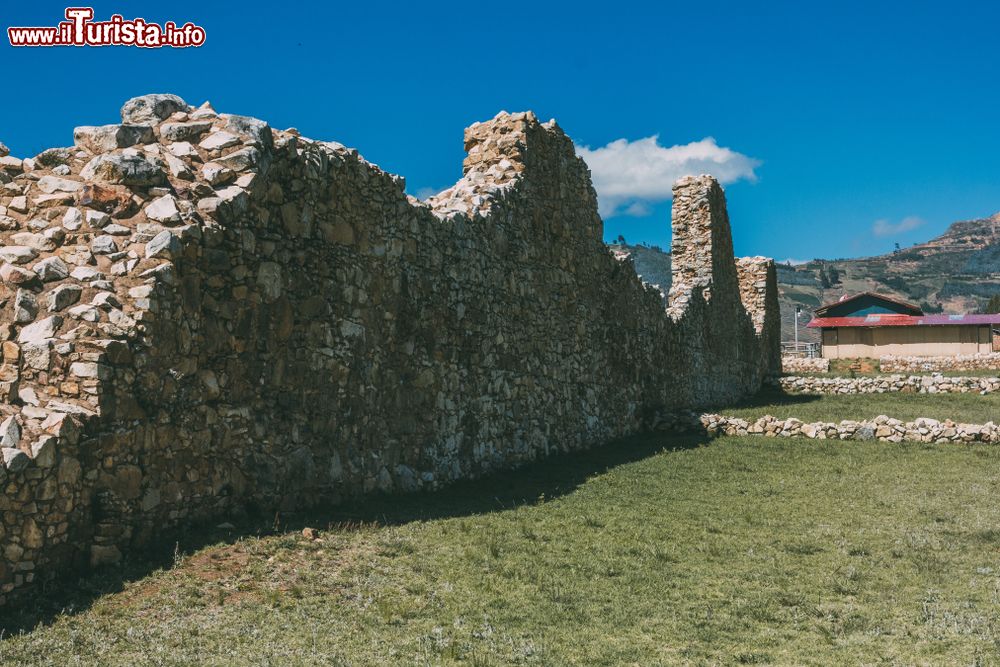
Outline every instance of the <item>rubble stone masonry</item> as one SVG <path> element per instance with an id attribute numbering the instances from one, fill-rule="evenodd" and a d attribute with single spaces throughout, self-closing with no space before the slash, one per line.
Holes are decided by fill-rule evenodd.
<path id="1" fill-rule="evenodd" d="M 290 510 L 366 493 L 430 489 L 561 451 L 587 447 L 648 428 L 650 416 L 666 410 L 723 404 L 754 391 L 778 368 L 778 314 L 773 262 L 759 257 L 735 263 L 722 190 L 711 177 L 683 179 L 674 190 L 674 299 L 666 313 L 660 292 L 640 282 L 629 260 L 617 261 L 605 247 L 590 174 L 562 129 L 529 113 L 502 114 L 466 130 L 464 175 L 456 185 L 423 203 L 405 194 L 404 183 L 340 144 L 310 140 L 255 119 L 191 107 L 174 95 L 149 95 L 125 103 L 121 124 L 75 129 L 73 147 L 50 149 L 29 160 L 0 155 L 0 341 L 0 436 L 4 464 L 0 470 L 0 584 L 3 600 L 80 565 L 112 563 L 163 528 L 246 510 Z"/>

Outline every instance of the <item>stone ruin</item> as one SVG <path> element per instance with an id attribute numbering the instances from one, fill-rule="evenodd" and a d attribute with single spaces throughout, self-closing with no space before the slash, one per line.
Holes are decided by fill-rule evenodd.
<path id="1" fill-rule="evenodd" d="M 463 176 L 455 186 L 423 202 L 406 195 L 402 178 L 388 174 L 341 144 L 304 139 L 294 130 L 276 131 L 260 120 L 193 107 L 173 95 L 148 95 L 125 103 L 121 125 L 76 128 L 73 147 L 51 149 L 25 161 L 0 152 L 0 341 L 0 437 L 2 441 L 0 551 L 2 601 L 80 566 L 112 563 L 165 528 L 248 510 L 284 511 L 367 493 L 431 489 L 556 452 L 586 447 L 644 430 L 653 416 L 671 410 L 724 403 L 756 390 L 766 376 L 779 370 L 775 266 L 765 258 L 734 260 L 723 190 L 711 177 L 685 178 L 675 186 L 672 299 L 666 312 L 660 292 L 640 282 L 629 260 L 615 260 L 602 241 L 602 225 L 588 169 L 556 122 L 540 123 L 532 113 L 502 114 L 466 130 Z"/>

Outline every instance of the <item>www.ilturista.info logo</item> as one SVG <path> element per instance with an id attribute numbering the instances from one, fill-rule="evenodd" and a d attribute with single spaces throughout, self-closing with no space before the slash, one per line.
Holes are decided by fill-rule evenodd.
<path id="1" fill-rule="evenodd" d="M 70 7 L 65 10 L 65 20 L 54 27 L 9 27 L 7 30 L 11 46 L 17 47 L 74 46 L 134 46 L 146 48 L 171 47 L 183 48 L 200 46 L 205 43 L 206 35 L 205 29 L 190 22 L 178 27 L 172 20 L 161 26 L 141 18 L 127 20 L 115 13 L 108 21 L 93 21 L 94 11 L 89 7 Z"/>

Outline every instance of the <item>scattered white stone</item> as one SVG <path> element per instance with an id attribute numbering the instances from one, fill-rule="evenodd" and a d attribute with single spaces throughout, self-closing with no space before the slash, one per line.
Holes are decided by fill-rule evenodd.
<path id="1" fill-rule="evenodd" d="M 121 148 L 152 143 L 156 140 L 152 128 L 145 125 L 123 125 L 116 124 L 101 126 L 82 126 L 74 129 L 74 141 L 75 145 L 86 149 L 93 153 L 102 153 Z"/>
<path id="2" fill-rule="evenodd" d="M 62 318 L 57 314 L 24 327 L 20 331 L 18 337 L 18 342 L 25 343 L 40 342 L 52 338 L 62 323 Z"/>
<path id="3" fill-rule="evenodd" d="M 0 423 L 0 446 L 7 447 L 17 447 L 20 441 L 21 435 L 21 428 L 15 416 L 9 416 Z"/>
<path id="4" fill-rule="evenodd" d="M 57 438 L 52 435 L 43 435 L 32 444 L 31 449 L 31 457 L 39 467 L 52 467 L 55 463 L 55 457 Z"/>
<path id="5" fill-rule="evenodd" d="M 234 171 L 215 162 L 209 162 L 202 167 L 202 176 L 210 185 L 215 186 L 221 185 L 233 181 L 236 175 Z"/>
<path id="6" fill-rule="evenodd" d="M 196 121 L 194 122 L 173 122 L 163 123 L 160 127 L 160 136 L 163 141 L 176 142 L 186 141 L 192 139 L 196 139 L 212 129 L 212 123 L 209 121 Z"/>
<path id="7" fill-rule="evenodd" d="M 65 193 L 74 193 L 85 185 L 82 182 L 74 181 L 53 176 L 43 176 L 37 183 L 39 189 L 46 194 L 53 194 L 58 192 Z"/>
<path id="8" fill-rule="evenodd" d="M 30 463 L 30 457 L 20 449 L 5 447 L 0 450 L 2 454 L 5 466 L 10 473 L 17 473 L 24 469 Z"/>
<path id="9" fill-rule="evenodd" d="M 76 377 L 85 378 L 106 378 L 109 374 L 109 368 L 105 365 L 94 362 L 75 362 L 70 365 L 70 373 Z"/>
<path id="10" fill-rule="evenodd" d="M 104 227 L 111 222 L 111 217 L 107 214 L 100 211 L 88 210 L 86 213 L 86 221 L 89 226 L 94 229 L 99 229 Z"/>
<path id="11" fill-rule="evenodd" d="M 191 143 L 186 141 L 182 142 L 176 142 L 167 146 L 167 150 L 176 157 L 180 158 L 197 157 L 198 155 L 197 151 Z"/>
<path id="12" fill-rule="evenodd" d="M 7 204 L 7 208 L 12 211 L 19 213 L 27 213 L 28 209 L 27 199 L 24 195 L 15 197 Z"/>
<path id="13" fill-rule="evenodd" d="M 0 279 L 9 284 L 18 285 L 30 282 L 36 279 L 37 275 L 33 271 L 7 263 L 0 266 Z"/>
<path id="14" fill-rule="evenodd" d="M 130 99 L 124 104 L 121 110 L 121 116 L 124 123 L 151 125 L 168 118 L 177 111 L 186 112 L 192 108 L 179 97 L 172 94 L 149 94 Z"/>
<path id="15" fill-rule="evenodd" d="M 100 320 L 100 311 L 92 305 L 81 304 L 69 309 L 68 313 L 73 317 L 90 322 L 96 322 Z"/>
<path id="16" fill-rule="evenodd" d="M 106 310 L 119 309 L 121 308 L 121 303 L 113 292 L 99 292 L 92 300 L 91 304 L 96 307 Z"/>
<path id="17" fill-rule="evenodd" d="M 169 224 L 176 223 L 181 221 L 181 215 L 177 205 L 177 201 L 173 196 L 168 194 L 161 197 L 155 200 L 146 207 L 145 212 L 147 218 L 165 224 Z"/>
<path id="18" fill-rule="evenodd" d="M 84 168 L 81 173 L 81 177 L 87 180 L 142 187 L 162 185 L 166 180 L 162 162 L 154 156 L 150 156 L 131 149 L 127 149 L 119 153 L 101 154 L 92 159 Z"/>
<path id="19" fill-rule="evenodd" d="M 18 397 L 21 401 L 21 402 L 31 406 L 40 406 L 40 401 L 36 391 L 30 387 L 22 387 L 18 389 Z"/>
<path id="20" fill-rule="evenodd" d="M 128 227 L 116 223 L 112 223 L 105 226 L 102 231 L 106 234 L 116 236 L 131 236 L 132 230 Z"/>
<path id="21" fill-rule="evenodd" d="M 79 299 L 82 293 L 82 287 L 72 284 L 65 284 L 57 287 L 49 294 L 49 303 L 48 310 L 51 312 L 58 312 L 71 305 L 75 304 Z"/>
<path id="22" fill-rule="evenodd" d="M 109 235 L 101 235 L 96 237 L 92 240 L 90 248 L 92 253 L 96 255 L 103 255 L 112 254 L 119 251 L 117 245 L 113 236 Z"/>
<path id="23" fill-rule="evenodd" d="M 38 311 L 38 302 L 33 292 L 19 288 L 16 293 L 14 304 L 14 320 L 16 323 L 23 324 L 33 321 L 37 315 Z"/>
<path id="24" fill-rule="evenodd" d="M 62 219 L 62 226 L 71 231 L 76 231 L 81 228 L 84 218 L 80 210 L 76 208 L 68 208 Z"/>
<path id="25" fill-rule="evenodd" d="M 218 150 L 237 145 L 241 143 L 239 137 L 223 130 L 219 130 L 211 134 L 198 145 L 205 150 Z"/>
<path id="26" fill-rule="evenodd" d="M 50 364 L 50 353 L 52 346 L 51 340 L 47 339 L 36 341 L 21 343 L 21 351 L 22 357 L 26 366 L 35 370 L 44 371 L 48 371 Z"/>
<path id="27" fill-rule="evenodd" d="M 69 270 L 67 265 L 61 258 L 53 256 L 40 261 L 31 268 L 43 282 L 50 282 L 64 279 L 69 276 Z"/>
<path id="28" fill-rule="evenodd" d="M 15 264 L 22 264 L 30 261 L 37 257 L 38 253 L 34 248 L 23 246 L 12 245 L 0 247 L 0 260 Z"/>
<path id="29" fill-rule="evenodd" d="M 184 180 L 193 180 L 194 176 L 187 163 L 168 152 L 164 152 L 163 156 L 171 175 L 176 178 Z"/>
<path id="30" fill-rule="evenodd" d="M 156 258 L 173 259 L 180 254 L 182 249 L 180 241 L 172 232 L 165 230 L 155 236 L 150 242 L 146 244 L 145 253 L 145 258 Z"/>
<path id="31" fill-rule="evenodd" d="M 54 240 L 44 235 L 33 232 L 19 232 L 10 237 L 12 241 L 19 246 L 25 246 L 38 251 L 48 252 L 56 249 L 56 244 Z"/>
<path id="32" fill-rule="evenodd" d="M 85 266 L 78 266 L 71 272 L 70 276 L 75 279 L 82 282 L 87 282 L 101 278 L 102 274 L 93 268 Z"/>

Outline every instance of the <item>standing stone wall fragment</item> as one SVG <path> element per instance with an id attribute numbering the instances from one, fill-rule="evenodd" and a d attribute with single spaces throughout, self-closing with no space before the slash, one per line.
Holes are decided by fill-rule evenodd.
<path id="1" fill-rule="evenodd" d="M 722 190 L 710 176 L 682 180 L 675 205 L 676 297 L 670 306 L 607 250 L 589 171 L 560 127 L 528 113 L 502 114 L 467 129 L 462 180 L 426 202 L 406 195 L 403 182 L 340 144 L 310 140 L 255 119 L 192 107 L 173 95 L 131 99 L 122 110 L 123 126 L 79 127 L 72 147 L 0 162 L 0 288 L 2 292 L 0 418 L 4 423 L 0 600 L 77 566 L 110 564 L 166 527 L 240 512 L 247 506 L 286 511 L 366 493 L 432 489 L 561 451 L 584 448 L 648 428 L 651 416 L 662 411 L 728 402 L 755 390 L 770 371 L 777 344 L 768 331 L 777 316 L 772 264 L 760 258 L 735 264 Z"/>

